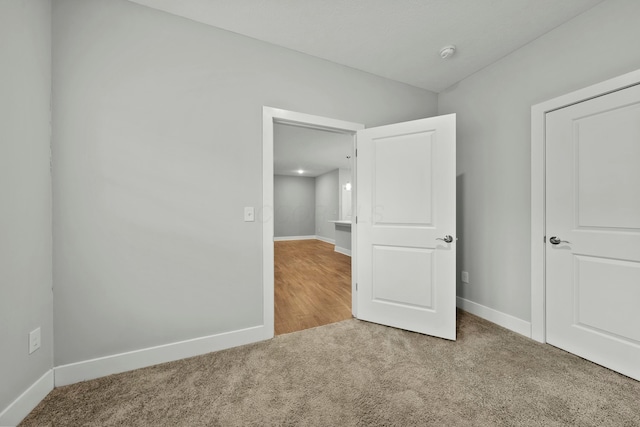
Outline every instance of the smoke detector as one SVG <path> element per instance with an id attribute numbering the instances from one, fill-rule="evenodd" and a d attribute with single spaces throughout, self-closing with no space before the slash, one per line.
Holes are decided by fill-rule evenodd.
<path id="1" fill-rule="evenodd" d="M 456 46 L 452 45 L 447 45 L 440 50 L 440 55 L 442 59 L 446 59 L 450 58 L 455 54 L 456 50 Z"/>

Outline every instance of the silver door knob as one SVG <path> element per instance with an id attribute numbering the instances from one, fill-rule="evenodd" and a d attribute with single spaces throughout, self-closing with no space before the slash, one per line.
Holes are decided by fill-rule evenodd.
<path id="1" fill-rule="evenodd" d="M 451 235 L 447 235 L 443 238 L 436 238 L 436 240 L 441 240 L 447 243 L 449 243 L 453 242 L 453 237 Z"/>
<path id="2" fill-rule="evenodd" d="M 561 243 L 570 243 L 570 242 L 565 240 L 561 240 L 561 239 L 555 236 L 552 236 L 549 240 L 551 244 L 556 245 L 560 244 Z"/>

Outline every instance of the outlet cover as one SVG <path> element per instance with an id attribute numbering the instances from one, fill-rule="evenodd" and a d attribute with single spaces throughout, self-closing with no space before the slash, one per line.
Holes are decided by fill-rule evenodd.
<path id="1" fill-rule="evenodd" d="M 41 330 L 39 326 L 38 328 L 34 330 L 29 333 L 29 354 L 31 354 L 40 348 L 41 344 Z"/>
<path id="2" fill-rule="evenodd" d="M 469 273 L 466 271 L 462 271 L 461 274 L 461 281 L 464 283 L 469 284 Z"/>

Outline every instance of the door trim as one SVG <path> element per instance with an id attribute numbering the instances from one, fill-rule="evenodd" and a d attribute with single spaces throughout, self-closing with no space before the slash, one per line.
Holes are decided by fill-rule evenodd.
<path id="1" fill-rule="evenodd" d="M 274 230 L 273 171 L 274 123 L 279 123 L 354 135 L 354 151 L 355 149 L 355 135 L 358 130 L 365 129 L 363 124 L 339 120 L 281 109 L 263 106 L 263 136 L 262 140 L 263 152 L 262 166 L 263 174 L 263 185 L 262 190 L 263 200 L 262 207 L 257 217 L 262 223 L 263 235 L 262 239 L 263 245 L 263 322 L 269 338 L 274 337 Z M 356 268 L 357 258 L 353 243 L 356 231 L 356 227 L 352 225 L 352 310 L 355 317 L 357 311 L 355 286 L 356 282 Z M 354 158 L 352 174 L 354 184 L 352 198 L 355 202 L 357 187 L 355 175 L 358 160 Z M 355 203 L 351 204 L 355 209 Z"/>
<path id="2" fill-rule="evenodd" d="M 546 343 L 545 286 L 545 256 L 546 245 L 544 241 L 546 208 L 545 200 L 545 121 L 547 113 L 581 102 L 640 84 L 640 69 L 632 72 L 616 77 L 532 106 L 531 111 L 531 338 L 542 343 Z"/>

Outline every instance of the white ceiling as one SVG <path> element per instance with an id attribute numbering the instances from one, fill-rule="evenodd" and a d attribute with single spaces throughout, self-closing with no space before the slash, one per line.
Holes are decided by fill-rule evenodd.
<path id="1" fill-rule="evenodd" d="M 274 127 L 274 175 L 289 175 L 315 177 L 339 168 L 351 169 L 350 159 L 346 158 L 352 154 L 353 136 L 349 135 L 276 123 Z M 303 170 L 303 174 L 298 173 L 299 168 Z"/>
<path id="2" fill-rule="evenodd" d="M 433 91 L 439 92 L 488 65 L 604 0 L 130 0 L 144 5 L 321 58 L 384 77 Z M 439 48 L 449 44 L 457 45 L 459 51 L 449 61 L 439 58 Z"/>

